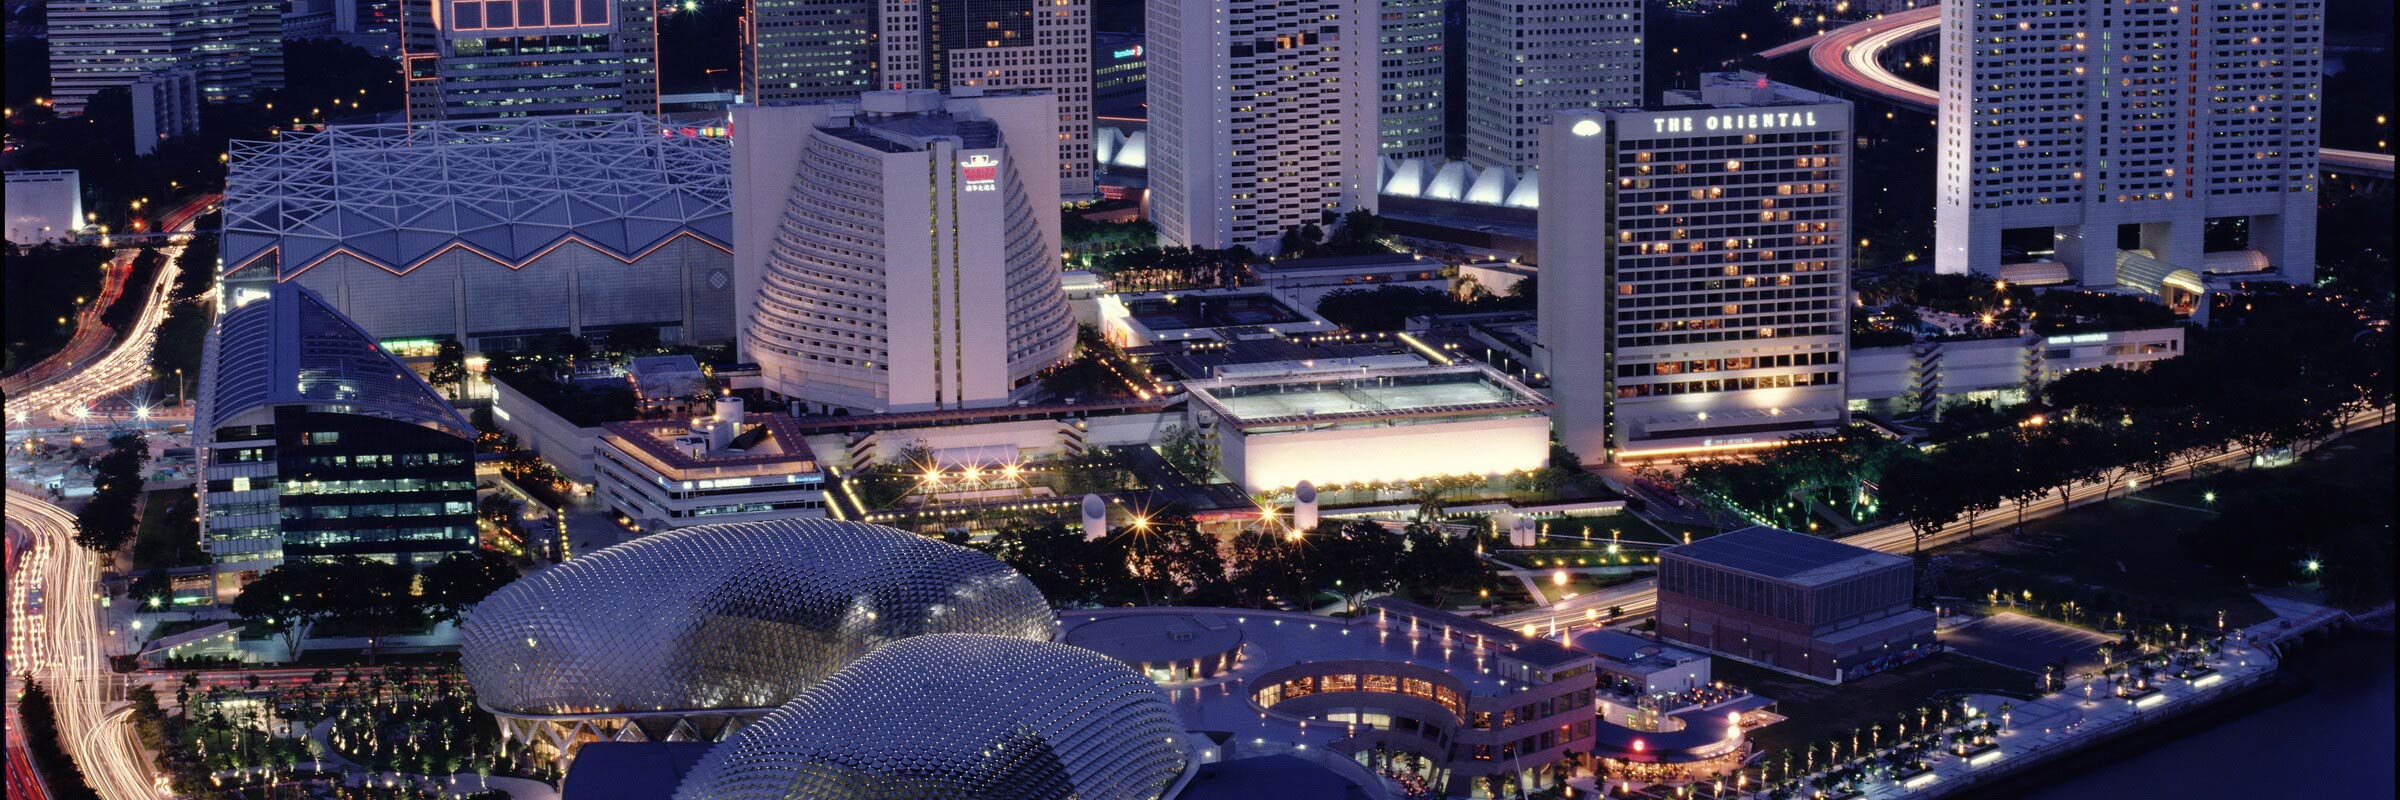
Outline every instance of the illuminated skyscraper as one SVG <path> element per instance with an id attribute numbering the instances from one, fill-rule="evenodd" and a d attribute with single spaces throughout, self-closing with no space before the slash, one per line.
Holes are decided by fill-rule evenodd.
<path id="1" fill-rule="evenodd" d="M 1586 459 L 1740 448 L 1775 443 L 1794 433 L 1838 427 L 1847 417 L 1842 380 L 1847 344 L 1851 106 L 1846 101 L 1774 83 L 1754 73 L 1705 74 L 1698 92 L 1670 92 L 1660 108 L 1561 112 L 1544 133 L 1542 151 L 1539 326 L 1558 439 Z"/>
<path id="2" fill-rule="evenodd" d="M 1643 3 L 1639 0 L 1467 0 L 1466 81 L 1467 161 L 1478 166 L 1519 169 L 1534 166 L 1540 134 L 1555 113 L 1563 110 L 1638 106 L 1644 98 Z"/>
<path id="3" fill-rule="evenodd" d="M 625 112 L 657 113 L 656 3 L 650 0 L 559 0 L 404 0 L 402 35 L 410 121 Z M 440 5 L 427 21 L 430 4 Z"/>
<path id="4" fill-rule="evenodd" d="M 877 0 L 747 0 L 741 46 L 742 100 L 762 104 L 796 101 L 848 99 L 878 87 L 875 78 Z"/>
<path id="5" fill-rule="evenodd" d="M 1445 96 L 1443 92 L 1446 48 L 1443 14 L 1444 0 L 1380 0 L 1378 16 L 1379 32 L 1378 70 L 1380 83 L 1378 101 L 1381 157 L 1441 159 L 1445 146 Z"/>
<path id="6" fill-rule="evenodd" d="M 55 111 L 63 115 L 81 114 L 88 99 L 102 89 L 129 85 L 144 74 L 155 70 L 190 67 L 202 101 L 211 102 L 245 102 L 260 91 L 282 86 L 281 19 L 278 4 L 243 0 L 51 0 L 47 7 L 50 77 Z"/>
<path id="7" fill-rule="evenodd" d="M 2321 0 L 1950 0 L 1942 6 L 1936 267 L 1941 272 L 2147 291 L 2178 305 L 2196 301 L 2208 273 L 2263 273 L 2300 283 L 2313 279 L 2324 23 Z M 2206 254 L 2204 228 L 2239 217 L 2245 249 Z M 2013 248 L 2002 239 L 2012 229 L 2034 232 Z"/>
<path id="8" fill-rule="evenodd" d="M 1270 251 L 1285 232 L 1320 222 L 1324 213 L 1374 207 L 1378 129 L 1377 5 L 1369 0 L 1148 0 L 1146 40 L 1150 111 L 1148 165 L 1153 214 L 1162 244 L 1218 248 L 1241 246 Z"/>

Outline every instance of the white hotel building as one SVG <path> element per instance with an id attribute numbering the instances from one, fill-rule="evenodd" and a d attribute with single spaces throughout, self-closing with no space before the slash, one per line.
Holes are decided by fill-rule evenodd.
<path id="1" fill-rule="evenodd" d="M 1641 0 L 1467 0 L 1466 82 L 1467 122 L 1466 159 L 1475 166 L 1521 169 L 1535 166 L 1541 132 L 1556 112 L 1573 109 L 1640 106 L 1644 98 L 1644 8 Z"/>
<path id="2" fill-rule="evenodd" d="M 1071 356 L 1076 328 L 1061 285 L 1056 98 L 1047 92 L 988 94 L 962 86 L 948 96 L 929 90 L 869 92 L 852 102 L 733 109 L 737 310 L 744 353 L 759 364 L 764 387 L 779 398 L 802 401 L 812 412 L 905 412 L 1000 406 L 1031 393 L 1036 373 Z"/>
<path id="3" fill-rule="evenodd" d="M 1949 0 L 1942 9 L 1936 264 L 1939 271 L 2040 279 L 2043 273 L 2087 287 L 2131 286 L 2167 296 L 2200 290 L 2203 273 L 2260 273 L 2302 283 L 2313 278 L 2323 30 L 2322 0 Z M 2004 230 L 2048 228 L 2056 245 L 2055 259 L 2003 266 Z M 2246 217 L 2249 252 L 2207 258 L 2202 227 L 2211 219 Z M 2138 233 L 2138 246 L 2120 250 L 2120 230 Z"/>
<path id="4" fill-rule="evenodd" d="M 1379 6 L 1364 0 L 1149 0 L 1146 21 L 1149 117 L 1148 171 L 1153 215 L 1162 245 L 1219 248 L 1243 246 L 1270 252 L 1284 232 L 1320 221 L 1323 212 L 1374 208 L 1379 121 L 1376 99 Z"/>
<path id="5" fill-rule="evenodd" d="M 1794 433 L 1837 427 L 1846 419 L 1843 379 L 1847 334 L 1852 107 L 1845 101 L 1767 81 L 1754 73 L 1704 74 L 1700 92 L 1668 92 L 1668 105 L 1648 110 L 1563 111 L 1544 133 L 1540 206 L 1540 365 L 1550 376 L 1558 438 L 1586 460 L 1733 449 L 1774 443 Z"/>

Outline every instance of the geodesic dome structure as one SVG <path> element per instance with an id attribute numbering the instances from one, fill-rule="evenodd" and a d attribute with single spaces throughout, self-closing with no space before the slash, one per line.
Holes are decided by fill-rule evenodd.
<path id="1" fill-rule="evenodd" d="M 1056 622 L 1042 594 L 1024 577 L 987 554 L 883 526 L 845 521 L 813 519 L 707 525 L 659 534 L 601 550 L 525 577 L 492 594 L 466 617 L 461 666 L 484 706 L 506 718 L 626 715 L 773 709 L 885 643 L 929 634 L 974 633 L 1047 642 L 1056 636 Z"/>
<path id="2" fill-rule="evenodd" d="M 1175 714 L 1155 685 L 1108 656 L 1070 645 L 982 635 L 935 635 L 895 642 L 878 649 L 716 746 L 686 775 L 676 800 L 1150 800 L 1161 797 L 1188 764 L 1187 741 Z"/>

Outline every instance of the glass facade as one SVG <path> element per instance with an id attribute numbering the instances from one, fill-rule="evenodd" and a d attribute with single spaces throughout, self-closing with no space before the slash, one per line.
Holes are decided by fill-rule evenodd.
<path id="1" fill-rule="evenodd" d="M 471 549 L 476 542 L 474 471 L 471 441 L 421 426 L 384 419 L 285 407 L 276 411 L 276 463 L 283 490 L 280 513 L 286 557 L 386 554 L 430 562 L 449 552 Z"/>

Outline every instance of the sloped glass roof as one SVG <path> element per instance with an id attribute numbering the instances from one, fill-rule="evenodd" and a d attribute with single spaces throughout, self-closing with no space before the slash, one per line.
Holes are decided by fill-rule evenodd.
<path id="1" fill-rule="evenodd" d="M 259 407 L 307 404 L 317 410 L 379 417 L 425 426 L 470 439 L 477 434 L 471 424 L 444 398 L 378 342 L 316 294 L 296 284 L 277 285 L 268 296 L 223 314 L 207 345 L 201 394 L 203 430 L 215 430 L 228 420 Z"/>

